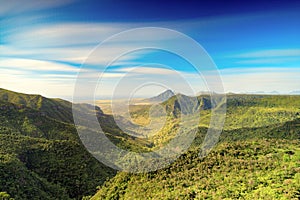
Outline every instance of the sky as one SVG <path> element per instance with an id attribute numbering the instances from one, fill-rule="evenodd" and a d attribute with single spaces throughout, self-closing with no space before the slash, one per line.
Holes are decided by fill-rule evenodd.
<path id="1" fill-rule="evenodd" d="M 180 38 L 175 34 L 167 34 L 163 32 L 145 29 L 143 33 L 131 32 L 129 37 L 118 38 L 121 32 L 136 28 L 140 30 L 146 27 L 156 27 L 180 32 L 199 44 L 203 49 L 202 53 L 193 48 L 185 49 L 185 53 L 192 59 L 202 60 L 204 53 L 213 61 L 222 81 L 222 86 L 225 92 L 246 93 L 255 93 L 259 92 L 288 94 L 293 91 L 300 91 L 300 3 L 296 1 L 264 1 L 260 2 L 232 1 L 223 2 L 215 1 L 156 1 L 101 0 L 97 1 L 61 0 L 44 1 L 30 0 L 26 1 L 16 0 L 9 1 L 0 0 L 0 88 L 27 93 L 41 94 L 48 97 L 56 97 L 72 100 L 75 86 L 78 81 L 78 74 L 86 73 L 84 81 L 96 85 L 95 94 L 96 98 L 105 98 L 115 95 L 121 97 L 129 94 L 137 97 L 152 96 L 166 89 L 172 89 L 176 92 L 193 94 L 210 89 L 205 77 L 210 75 L 209 63 L 204 61 L 200 67 L 200 74 L 186 57 L 182 57 L 171 52 L 157 49 L 138 49 L 152 42 L 167 48 L 180 48 Z M 134 50 L 116 58 L 116 54 L 127 49 Z M 89 94 L 82 93 L 82 98 L 90 98 Z"/>

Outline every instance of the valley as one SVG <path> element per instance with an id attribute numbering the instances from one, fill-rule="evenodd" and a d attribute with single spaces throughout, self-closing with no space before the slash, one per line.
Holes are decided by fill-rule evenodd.
<path id="1" fill-rule="evenodd" d="M 119 147 L 137 152 L 149 152 L 160 148 L 173 139 L 180 123 L 180 115 L 187 115 L 187 126 L 195 123 L 196 137 L 189 149 L 167 168 L 147 173 L 134 174 L 116 171 L 104 165 L 93 157 L 82 144 L 79 138 L 73 121 L 72 110 L 72 103 L 59 99 L 51 99 L 36 95 L 28 95 L 0 89 L 0 135 L 1 139 L 0 152 L 0 191 L 16 199 L 163 199 L 250 199 L 298 199 L 300 194 L 300 96 L 294 95 L 253 95 L 227 94 L 227 109 L 224 127 L 217 146 L 204 158 L 199 157 L 200 148 L 208 129 L 211 115 L 211 108 L 210 97 L 206 94 L 197 96 L 196 101 L 192 101 L 189 97 L 182 94 L 171 95 L 164 101 L 151 101 L 143 99 L 138 99 L 128 108 L 132 121 L 118 116 L 122 124 L 127 126 L 128 130 L 149 137 L 137 138 L 125 133 L 117 125 L 108 102 L 97 102 L 98 108 L 87 104 L 78 105 L 82 114 L 82 121 L 86 120 L 85 115 L 91 113 L 95 113 L 102 128 L 109 139 Z M 165 123 L 159 124 L 164 116 L 155 115 L 155 109 L 150 110 L 153 104 L 158 105 L 165 110 Z M 150 133 L 144 130 L 151 123 L 158 127 L 152 126 Z M 178 106 L 180 98 L 183 103 Z M 106 103 L 106 109 L 101 108 Z"/>

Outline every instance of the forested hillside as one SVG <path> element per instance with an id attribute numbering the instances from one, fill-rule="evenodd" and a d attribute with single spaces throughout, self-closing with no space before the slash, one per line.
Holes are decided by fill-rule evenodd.
<path id="1" fill-rule="evenodd" d="M 189 97 L 182 95 L 171 98 L 163 104 L 168 112 L 173 118 L 173 125 L 177 123 L 177 117 L 180 111 L 189 109 L 190 114 L 199 110 L 201 116 L 197 136 L 189 150 L 169 167 L 155 172 L 138 174 L 133 174 L 122 172 L 118 173 L 114 178 L 106 182 L 92 199 L 300 199 L 300 96 L 238 95 L 232 94 L 227 96 L 227 112 L 225 125 L 218 144 L 213 151 L 203 158 L 199 157 L 201 144 L 206 133 L 210 118 L 210 104 L 208 95 L 199 96 L 196 103 L 191 105 Z M 158 145 L 162 142 L 165 143 L 173 137 L 172 133 L 177 127 L 167 123 L 163 130 L 153 137 L 154 144 Z M 138 119 L 141 115 L 147 118 L 150 105 L 135 107 L 132 116 Z M 185 103 L 181 109 L 178 102 L 180 98 L 185 98 Z M 197 116 L 192 116 L 189 120 L 198 120 Z"/>
<path id="2" fill-rule="evenodd" d="M 71 103 L 61 100 L 53 99 L 49 99 L 36 95 L 28 95 L 16 93 L 5 90 L 0 90 L 0 144 L 0 157 L 0 191 L 8 193 L 12 198 L 19 199 L 81 199 L 82 196 L 92 194 L 95 190 L 97 185 L 101 184 L 108 177 L 112 177 L 116 172 L 100 163 L 87 152 L 80 141 L 75 128 L 71 122 L 73 121 L 72 116 Z"/>
<path id="3" fill-rule="evenodd" d="M 299 199 L 300 195 L 300 144 L 299 140 L 265 139 L 250 140 L 230 142 L 224 142 L 220 144 L 206 157 L 202 159 L 199 158 L 199 148 L 193 148 L 181 157 L 167 168 L 155 172 L 144 174 L 130 174 L 122 172 L 118 173 L 114 178 L 106 182 L 92 199 L 194 199 L 295 199 Z"/>

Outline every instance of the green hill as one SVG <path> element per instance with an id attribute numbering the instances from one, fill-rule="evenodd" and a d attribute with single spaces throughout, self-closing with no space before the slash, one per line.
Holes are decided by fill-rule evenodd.
<path id="1" fill-rule="evenodd" d="M 3 158 L 1 160 L 0 191 L 8 193 L 12 197 L 16 199 L 81 199 L 82 196 L 93 194 L 97 186 L 102 183 L 108 178 L 114 176 L 115 171 L 99 162 L 88 152 L 79 139 L 77 131 L 73 123 L 72 103 L 59 99 L 51 99 L 43 97 L 39 95 L 29 95 L 0 89 L 0 134 L 1 142 L 0 151 Z M 120 147 L 129 149 L 135 151 L 147 150 L 150 143 L 125 134 L 117 126 L 112 116 L 104 114 L 100 108 L 87 104 L 78 104 L 73 108 L 79 110 L 80 118 L 84 123 L 88 123 L 86 115 L 93 113 L 97 116 L 102 128 L 110 140 Z M 17 164 L 20 173 L 10 176 L 13 169 L 11 163 Z"/>
<path id="2" fill-rule="evenodd" d="M 96 186 L 115 174 L 115 171 L 107 167 L 100 163 L 88 153 L 79 140 L 75 126 L 71 123 L 72 119 L 71 103 L 61 100 L 53 99 L 49 99 L 36 95 L 28 95 L 11 92 L 12 91 L 1 90 L 0 111 L 0 150 L 1 154 L 0 165 L 0 191 L 9 193 L 11 197 L 18 199 L 79 199 L 85 195 L 92 194 L 95 190 Z M 56 107 L 60 109 L 53 109 Z"/>
<path id="3" fill-rule="evenodd" d="M 2 89 L 0 87 L 0 100 L 4 102 L 14 103 L 13 104 L 30 108 L 40 111 L 42 115 L 45 115 L 52 118 L 65 122 L 69 122 L 69 123 L 73 122 L 72 109 L 72 105 L 70 102 L 60 99 L 49 99 L 44 97 L 40 95 L 31 95 L 13 92 L 8 90 Z"/>

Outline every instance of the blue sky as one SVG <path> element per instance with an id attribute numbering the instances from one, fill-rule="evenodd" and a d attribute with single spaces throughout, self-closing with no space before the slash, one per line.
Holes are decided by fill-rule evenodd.
<path id="1" fill-rule="evenodd" d="M 225 92 L 246 92 L 250 93 L 258 91 L 288 93 L 292 91 L 300 90 L 300 19 L 300 3 L 293 1 L 286 2 L 272 1 L 255 2 L 239 1 L 222 2 L 212 1 L 207 2 L 193 1 L 170 2 L 166 1 L 130 1 L 124 0 L 82 1 L 66 0 L 42 1 L 28 0 L 25 4 L 20 0 L 6 1 L 0 1 L 0 87 L 26 93 L 37 93 L 50 97 L 59 97 L 71 99 L 77 74 L 82 64 L 89 56 L 92 50 L 105 39 L 115 34 L 132 28 L 149 27 L 160 27 L 167 28 L 182 32 L 201 44 L 213 60 L 219 70 L 223 83 Z M 107 96 L 112 94 L 115 87 L 124 87 L 122 91 L 126 92 L 129 82 L 121 86 L 119 82 L 131 73 L 130 79 L 135 84 L 150 81 L 167 81 L 177 92 L 186 92 L 180 81 L 174 76 L 180 74 L 193 88 L 194 93 L 207 89 L 204 82 L 196 75 L 192 66 L 183 59 L 175 56 L 168 52 L 144 50 L 139 52 L 133 52 L 122 57 L 107 70 L 98 90 L 97 95 Z M 126 47 L 135 45 L 128 41 L 120 41 L 106 46 L 103 55 L 87 61 L 86 66 L 94 76 L 106 67 L 106 63 L 114 59 L 113 52 Z M 138 92 L 140 96 L 158 94 L 164 87 L 146 88 Z M 158 42 L 168 45 L 171 39 L 162 35 L 156 35 Z M 195 53 L 192 48 L 189 53 L 196 57 Z M 154 62 L 162 65 L 150 64 Z"/>

